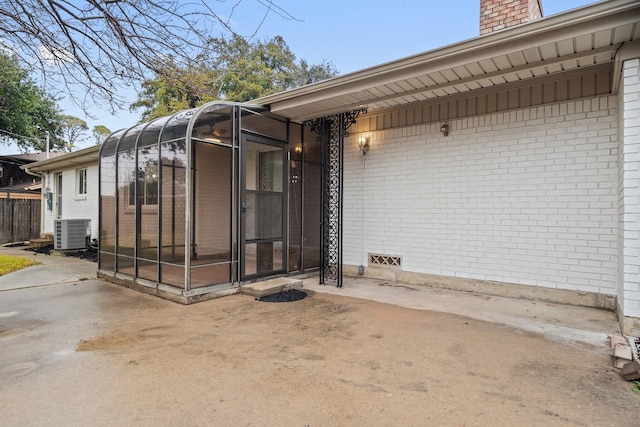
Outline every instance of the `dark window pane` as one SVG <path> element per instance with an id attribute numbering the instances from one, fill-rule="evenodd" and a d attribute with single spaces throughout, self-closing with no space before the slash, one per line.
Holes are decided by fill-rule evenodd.
<path id="1" fill-rule="evenodd" d="M 289 189 L 289 228 L 288 232 L 289 244 L 289 272 L 299 271 L 301 267 L 302 245 L 302 187 L 303 165 L 302 161 L 303 147 L 301 137 L 301 126 L 296 124 L 291 124 L 290 133 L 289 156 L 290 156 Z"/>
<path id="2" fill-rule="evenodd" d="M 99 267 L 101 270 L 110 271 L 112 272 L 115 271 L 115 257 L 116 256 L 111 253 L 109 253 L 101 251 L 99 255 Z"/>
<path id="3" fill-rule="evenodd" d="M 257 254 L 257 243 L 251 243 L 245 245 L 245 256 L 244 265 L 245 275 L 250 276 L 248 275 L 253 275 L 257 273 L 257 260 L 256 262 Z"/>
<path id="4" fill-rule="evenodd" d="M 134 258 L 128 256 L 124 256 L 118 255 L 117 258 L 117 272 L 133 277 L 135 277 L 134 264 Z"/>
<path id="5" fill-rule="evenodd" d="M 257 267 L 257 272 L 259 273 L 273 271 L 273 242 L 264 242 L 257 244 L 257 255 L 256 259 Z"/>
<path id="6" fill-rule="evenodd" d="M 184 267 L 180 266 L 161 264 L 161 282 L 164 284 L 170 285 L 175 287 L 184 288 Z"/>
<path id="7" fill-rule="evenodd" d="M 255 192 L 251 192 L 247 191 L 245 195 L 245 201 L 243 207 L 244 214 L 245 220 L 245 232 L 246 240 L 253 240 L 257 239 L 258 222 L 257 209 L 257 195 Z"/>
<path id="8" fill-rule="evenodd" d="M 230 264 L 225 263 L 225 264 L 202 266 L 204 267 L 195 267 L 191 269 L 191 287 L 195 288 L 230 282 Z"/>
<path id="9" fill-rule="evenodd" d="M 242 110 L 241 125 L 242 129 L 262 135 L 269 136 L 286 142 L 287 136 L 287 123 L 281 120 L 269 117 L 265 115 L 252 111 L 243 108 Z"/>
<path id="10" fill-rule="evenodd" d="M 304 198 L 303 227 L 303 251 L 304 269 L 319 267 L 320 263 L 320 251 L 321 239 L 320 232 L 322 208 L 321 189 L 321 144 L 316 134 L 310 131 L 309 127 L 305 127 L 303 152 L 304 160 L 304 173 L 303 194 Z"/>
<path id="11" fill-rule="evenodd" d="M 145 260 L 138 258 L 138 277 L 155 282 L 159 281 L 158 280 L 158 266 L 157 262 Z"/>
<path id="12" fill-rule="evenodd" d="M 183 141 L 174 141 L 161 144 L 161 159 L 162 164 L 161 173 L 161 204 L 160 208 L 162 233 L 161 238 L 161 260 L 174 263 L 184 263 L 185 246 L 185 204 L 186 182 L 186 148 Z"/>
<path id="13" fill-rule="evenodd" d="M 282 205 L 283 201 L 282 194 L 259 194 L 257 212 L 258 210 L 258 216 L 257 220 L 259 224 L 258 227 L 259 232 L 257 238 L 260 239 L 272 239 L 282 237 L 283 232 L 282 227 Z"/>
<path id="14" fill-rule="evenodd" d="M 135 203 L 130 203 L 135 201 L 135 182 L 136 176 L 135 151 L 118 152 L 117 175 L 118 201 L 118 213 L 117 217 L 118 235 L 118 247 L 117 251 L 118 255 L 122 255 L 133 256 L 136 237 L 136 228 Z M 117 270 L 120 271 L 120 263 Z"/>
<path id="15" fill-rule="evenodd" d="M 231 209 L 232 205 L 231 182 L 231 160 L 232 148 L 214 145 L 197 141 L 194 146 L 196 155 L 194 159 L 195 163 L 194 182 L 195 189 L 194 206 L 194 258 L 201 262 L 213 263 L 231 260 Z"/>
<path id="16" fill-rule="evenodd" d="M 101 181 L 100 190 L 100 204 L 101 213 L 100 240 L 100 247 L 101 251 L 115 253 L 116 233 L 116 181 L 115 154 L 100 158 L 100 177 Z"/>

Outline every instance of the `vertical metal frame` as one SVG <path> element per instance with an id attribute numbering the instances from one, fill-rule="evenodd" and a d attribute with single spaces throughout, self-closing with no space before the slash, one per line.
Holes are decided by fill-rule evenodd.
<path id="1" fill-rule="evenodd" d="M 231 261 L 229 273 L 231 283 L 236 283 L 239 281 L 240 261 L 238 249 L 239 245 L 238 240 L 239 235 L 238 202 L 239 198 L 238 193 L 240 188 L 238 183 L 239 173 L 236 167 L 239 157 L 239 134 L 238 130 L 239 126 L 238 120 L 239 114 L 237 114 L 238 108 L 236 105 L 231 108 L 231 144 L 230 187 L 231 200 L 230 203 L 230 210 L 231 226 L 229 232 Z"/>
<path id="2" fill-rule="evenodd" d="M 193 186 L 193 151 L 191 135 L 195 121 L 192 119 L 198 114 L 194 114 L 189 123 L 186 130 L 185 141 L 186 150 L 185 181 L 185 229 L 184 254 L 185 258 L 184 262 L 185 268 L 184 275 L 185 273 L 184 281 L 185 291 L 191 290 L 191 255 L 193 240 L 192 235 L 194 227 L 193 226 L 192 216 L 196 213 L 193 205 L 193 194 L 192 190 Z"/>
<path id="3" fill-rule="evenodd" d="M 288 272 L 288 252 L 289 248 L 288 235 L 289 220 L 288 213 L 288 204 L 289 200 L 288 189 L 288 167 L 286 163 L 288 162 L 288 142 L 271 138 L 255 135 L 250 132 L 242 129 L 240 135 L 240 170 L 244 170 L 246 158 L 246 143 L 249 138 L 256 143 L 272 146 L 281 149 L 283 154 L 282 195 L 282 204 L 281 208 L 282 214 L 282 248 L 283 254 L 282 271 Z M 243 172 L 239 178 L 238 207 L 239 229 L 239 236 L 238 245 L 240 249 L 239 254 L 239 260 L 245 260 L 245 239 L 246 221 L 243 217 L 243 210 L 242 203 L 245 199 L 246 185 L 246 176 Z M 243 269 L 239 269 L 239 280 L 243 280 L 246 275 Z M 249 276 L 249 278 L 262 277 L 259 273 Z M 274 270 L 279 272 L 282 270 Z"/>
<path id="4" fill-rule="evenodd" d="M 241 190 L 243 186 L 242 179 L 244 174 L 243 167 L 241 142 L 242 116 L 239 105 L 233 108 L 234 119 L 232 128 L 234 132 L 233 148 L 235 156 L 235 165 L 237 165 L 237 171 L 234 177 L 234 182 L 235 186 L 233 194 L 235 198 L 235 204 L 234 202 L 235 211 L 232 217 L 234 231 L 235 235 L 235 254 L 237 262 L 234 274 L 237 281 L 241 282 L 242 272 L 244 267 L 242 255 L 243 251 L 242 244 L 242 232 L 241 227 L 242 221 L 240 217 L 242 210 L 242 199 Z"/>
<path id="5" fill-rule="evenodd" d="M 115 171 L 115 189 L 114 218 L 117 218 L 117 159 L 117 148 L 122 137 L 128 129 L 120 129 L 110 134 L 103 142 L 99 150 L 98 157 L 98 213 L 99 231 L 98 235 L 99 243 L 100 245 L 100 240 L 103 220 L 102 189 L 102 165 L 103 151 L 105 147 L 104 143 L 119 132 L 122 132 L 122 134 L 116 143 L 114 149 L 114 153 L 115 159 L 114 163 Z M 114 248 L 113 252 L 114 260 L 114 273 L 116 270 L 117 254 L 118 223 L 116 219 L 114 229 Z M 98 253 L 98 267 L 101 267 L 100 253 L 102 252 L 99 248 Z"/>
<path id="6" fill-rule="evenodd" d="M 175 116 L 181 113 L 180 111 L 170 116 L 159 131 L 157 144 L 158 152 L 158 216 L 157 220 L 158 224 L 158 236 L 157 240 L 158 254 L 157 273 L 158 271 L 157 284 L 162 284 L 162 252 L 163 248 L 162 244 L 163 232 L 162 222 L 163 202 L 163 196 L 162 192 L 164 176 L 163 178 L 162 151 L 162 136 L 167 126 Z M 175 167 L 173 170 L 175 175 Z"/>
<path id="7" fill-rule="evenodd" d="M 283 229 L 283 269 L 288 274 L 290 269 L 289 268 L 289 223 L 290 225 L 289 200 L 290 195 L 289 191 L 290 169 L 291 165 L 290 154 L 290 143 L 291 139 L 290 134 L 290 120 L 286 119 L 286 139 L 284 149 L 284 157 L 283 162 L 286 162 L 286 167 L 284 167 L 283 180 L 283 209 L 282 214 L 284 218 Z"/>
<path id="8" fill-rule="evenodd" d="M 244 238 L 245 224 L 242 205 L 246 183 L 244 170 L 245 164 L 245 140 L 249 137 L 255 138 L 256 142 L 276 146 L 281 145 L 284 153 L 283 162 L 283 203 L 282 208 L 283 222 L 282 226 L 283 262 L 282 272 L 288 273 L 288 252 L 289 248 L 288 235 L 289 220 L 288 215 L 288 203 L 289 199 L 288 182 L 289 175 L 288 156 L 290 121 L 286 120 L 286 141 L 267 135 L 263 135 L 244 128 L 242 109 L 258 114 L 262 111 L 266 111 L 265 106 L 237 103 L 234 109 L 235 118 L 233 128 L 236 132 L 237 150 L 237 161 L 238 169 L 236 183 L 236 192 L 232 193 L 238 198 L 235 204 L 236 212 L 232 217 L 232 221 L 238 221 L 235 225 L 237 266 L 236 274 L 239 283 L 244 279 L 244 261 L 245 247 Z M 260 275 L 251 275 L 252 280 Z"/>
<path id="9" fill-rule="evenodd" d="M 231 168 L 230 180 L 231 194 L 230 207 L 231 211 L 230 248 L 231 258 L 229 274 L 231 284 L 239 281 L 241 269 L 240 244 L 240 223 L 238 217 L 240 210 L 241 199 L 239 195 L 240 185 L 238 180 L 241 175 L 242 166 L 239 160 L 241 156 L 238 151 L 242 145 L 240 141 L 241 117 L 239 110 L 242 105 L 251 109 L 251 105 L 232 102 L 212 101 L 199 107 L 190 119 L 186 130 L 185 141 L 187 149 L 187 171 L 185 195 L 186 222 L 185 227 L 185 291 L 191 291 L 191 253 L 193 242 L 193 236 L 195 216 L 195 194 L 193 169 L 194 155 L 192 136 L 194 126 L 202 112 L 214 105 L 230 106 L 231 134 Z"/>
<path id="10" fill-rule="evenodd" d="M 300 137 L 302 148 L 300 178 L 301 186 L 300 227 L 300 257 L 299 261 L 300 265 L 300 271 L 305 272 L 305 254 L 306 252 L 304 248 L 305 238 L 305 214 L 304 216 L 306 202 L 305 183 L 306 166 L 305 161 L 306 152 L 307 148 L 305 138 L 304 126 L 300 126 Z"/>
<path id="11" fill-rule="evenodd" d="M 136 278 L 139 277 L 139 272 L 138 257 L 141 233 L 141 215 L 142 207 L 138 205 L 140 204 L 138 191 L 139 189 L 139 154 L 138 155 L 139 148 L 139 144 L 145 131 L 149 126 L 150 124 L 159 119 L 154 119 L 141 128 L 134 145 L 135 155 L 135 166 L 136 170 L 135 177 L 135 192 L 134 196 L 135 204 L 135 230 L 134 261 L 134 273 Z M 157 184 L 159 186 L 159 179 Z"/>
<path id="12" fill-rule="evenodd" d="M 299 139 L 301 148 L 300 159 L 295 161 L 300 163 L 298 181 L 300 184 L 300 198 L 299 202 L 300 216 L 300 222 L 297 230 L 300 237 L 299 246 L 299 255 L 298 259 L 299 269 L 292 272 L 304 272 L 304 266 L 303 250 L 304 242 L 304 167 L 305 150 L 304 135 L 304 126 L 300 125 L 300 132 Z M 291 151 L 293 147 L 291 139 L 291 124 L 290 120 L 287 130 L 288 134 L 287 161 L 287 169 L 288 185 L 292 178 L 291 161 Z M 288 230 L 291 230 L 291 205 L 292 193 L 288 191 L 287 213 L 288 217 L 287 223 L 289 240 L 291 235 Z M 292 273 L 290 266 L 290 254 L 288 251 L 287 256 L 287 274 Z M 290 240 L 288 243 L 290 249 Z"/>
<path id="13" fill-rule="evenodd" d="M 118 272 L 118 267 L 119 262 L 118 257 L 118 253 L 120 237 L 120 230 L 118 218 L 121 207 L 120 205 L 119 174 L 119 152 L 120 144 L 131 129 L 132 129 L 137 125 L 134 125 L 124 131 L 117 143 L 115 149 L 115 218 L 115 235 L 114 258 L 114 273 Z"/>

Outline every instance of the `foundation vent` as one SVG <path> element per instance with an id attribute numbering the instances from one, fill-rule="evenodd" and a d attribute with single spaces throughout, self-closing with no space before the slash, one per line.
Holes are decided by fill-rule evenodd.
<path id="1" fill-rule="evenodd" d="M 368 262 L 369 266 L 384 267 L 389 268 L 400 269 L 402 266 L 402 257 L 398 256 L 389 255 L 383 254 L 371 254 L 371 252 L 368 256 Z"/>

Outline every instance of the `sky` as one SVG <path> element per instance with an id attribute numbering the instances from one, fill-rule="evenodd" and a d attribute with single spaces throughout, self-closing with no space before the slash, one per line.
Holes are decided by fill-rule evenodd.
<path id="1" fill-rule="evenodd" d="M 454 1 L 430 0 L 273 0 L 276 4 L 296 19 L 286 19 L 273 12 L 267 13 L 268 0 L 242 0 L 231 17 L 230 23 L 235 32 L 248 37 L 258 30 L 255 38 L 267 39 L 281 35 L 298 59 L 306 59 L 309 64 L 317 64 L 325 61 L 332 62 L 342 75 L 473 38 L 479 35 L 479 0 L 458 0 Z M 139 121 L 141 112 L 122 111 L 116 115 L 110 114 L 108 106 L 93 106 L 89 116 L 65 97 L 58 103 L 63 113 L 85 119 L 90 129 L 97 125 L 104 125 L 113 131 L 131 126 Z M 543 12 L 545 17 L 594 3 L 594 0 L 542 0 Z M 211 7 L 221 16 L 230 17 L 230 10 L 239 0 L 207 0 Z M 19 153 L 18 147 L 0 145 L 0 155 Z M 135 99 L 135 91 L 129 89 L 123 93 L 132 103 Z M 89 146 L 92 142 L 87 142 L 76 147 L 80 149 Z"/>

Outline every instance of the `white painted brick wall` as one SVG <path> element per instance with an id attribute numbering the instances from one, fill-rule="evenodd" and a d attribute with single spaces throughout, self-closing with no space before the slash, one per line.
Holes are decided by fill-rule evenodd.
<path id="1" fill-rule="evenodd" d="M 619 171 L 619 203 L 620 273 L 621 279 L 618 294 L 621 308 L 624 316 L 635 317 L 640 317 L 640 59 L 634 59 L 624 62 L 620 89 L 619 102 L 622 113 L 620 118 Z"/>
<path id="2" fill-rule="evenodd" d="M 351 265 L 366 264 L 367 252 L 402 256 L 403 270 L 426 273 L 609 294 L 616 294 L 617 260 L 617 173 L 616 100 L 614 96 L 569 102 L 450 121 L 450 136 L 444 137 L 439 131 L 441 122 L 370 133 L 370 149 L 363 166 L 354 134 L 345 143 L 344 263 Z"/>
<path id="3" fill-rule="evenodd" d="M 76 194 L 78 189 L 76 169 L 71 169 L 62 171 L 63 177 L 62 214 L 61 219 L 91 219 L 91 234 L 92 238 L 98 238 L 98 187 L 99 181 L 97 164 L 92 166 L 87 166 L 87 192 L 86 196 Z M 54 179 L 55 173 L 48 173 L 44 191 L 48 185 L 53 194 L 53 211 L 46 210 L 46 199 L 43 199 L 45 209 L 44 222 L 41 228 L 43 232 L 50 233 L 54 233 L 54 220 L 57 219 L 56 214 L 56 199 Z"/>

